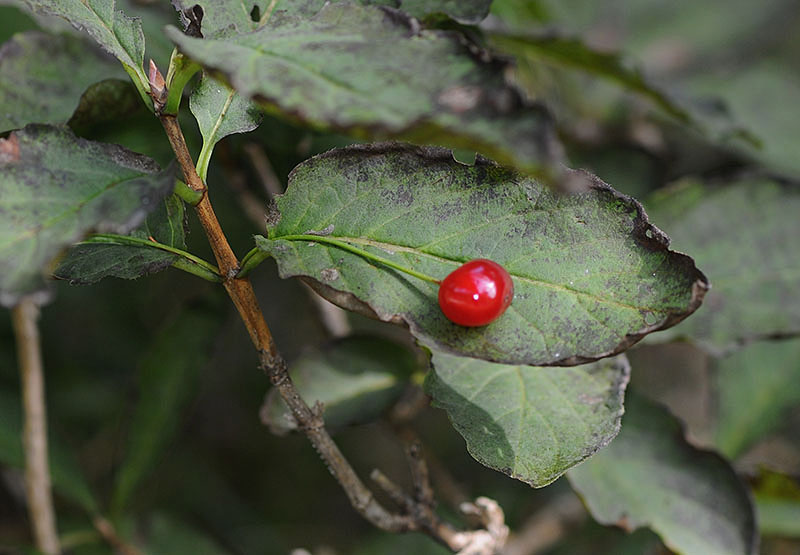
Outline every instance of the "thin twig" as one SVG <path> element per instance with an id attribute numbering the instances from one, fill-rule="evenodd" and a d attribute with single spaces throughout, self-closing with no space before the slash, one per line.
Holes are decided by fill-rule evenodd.
<path id="1" fill-rule="evenodd" d="M 389 513 L 376 501 L 368 488 L 363 484 L 324 428 L 321 416 L 310 408 L 300 396 L 289 376 L 286 363 L 278 351 L 248 279 L 235 279 L 239 264 L 221 228 L 206 194 L 196 207 L 196 212 L 210 243 L 223 279 L 223 284 L 237 309 L 259 354 L 260 365 L 279 392 L 302 429 L 328 466 L 330 471 L 345 490 L 353 506 L 368 520 L 384 530 L 398 532 L 412 529 L 412 524 L 408 518 Z M 206 191 L 206 186 L 197 175 L 177 119 L 168 115 L 161 115 L 160 119 L 184 175 L 186 183 L 195 190 Z"/>
<path id="2" fill-rule="evenodd" d="M 586 518 L 587 514 L 579 499 L 573 494 L 563 494 L 552 501 L 525 521 L 517 533 L 510 538 L 503 551 L 503 555 L 531 555 L 544 551 L 552 546 Z"/>
<path id="3" fill-rule="evenodd" d="M 236 194 L 240 204 L 245 213 L 259 230 L 264 230 L 266 218 L 265 203 L 256 195 L 248 189 L 245 183 L 244 173 L 240 170 L 230 154 L 230 150 L 223 142 L 217 153 L 222 156 L 222 165 L 229 183 Z M 306 284 L 301 282 L 306 293 L 316 307 L 321 323 L 331 338 L 338 338 L 350 335 L 352 330 L 345 311 L 322 297 Z M 268 198 L 271 199 L 282 192 L 282 187 L 263 148 L 255 143 L 245 143 L 244 149 L 257 173 Z"/>
<path id="4" fill-rule="evenodd" d="M 60 549 L 55 520 L 49 469 L 44 377 L 39 330 L 37 324 L 39 308 L 35 300 L 26 296 L 13 310 L 13 324 L 16 340 L 21 378 L 24 409 L 24 424 L 23 439 L 25 455 L 25 482 L 29 513 L 37 549 L 48 555 L 60 553 Z"/>
<path id="5" fill-rule="evenodd" d="M 283 189 L 279 179 L 276 174 L 269 159 L 261 146 L 255 143 L 250 142 L 245 144 L 243 148 L 260 179 L 266 193 L 270 199 L 272 199 L 283 192 Z"/>
<path id="6" fill-rule="evenodd" d="M 506 538 L 488 530 L 460 532 L 440 520 L 429 506 L 416 501 L 410 514 L 395 514 L 384 508 L 360 479 L 325 429 L 322 417 L 322 407 L 318 405 L 312 409 L 301 397 L 289 375 L 287 364 L 279 352 L 259 306 L 248 278 L 236 278 L 239 268 L 239 263 L 230 247 L 211 206 L 209 195 L 205 194 L 195 208 L 213 251 L 226 289 L 241 317 L 259 354 L 260 366 L 278 391 L 302 430 L 326 464 L 330 472 L 343 488 L 353 507 L 367 520 L 377 527 L 390 532 L 422 531 L 451 548 L 465 555 L 470 553 L 490 555 L 490 551 L 471 549 L 479 539 L 482 545 L 492 545 L 499 550 Z M 157 105 L 156 109 L 187 183 L 192 189 L 206 193 L 206 186 L 197 174 L 179 125 L 175 117 L 163 114 Z M 495 540 L 482 541 L 487 534 Z M 492 527 L 497 528 L 496 522 L 492 520 Z M 428 473 L 416 472 L 420 477 Z"/>
<path id="7" fill-rule="evenodd" d="M 93 520 L 94 527 L 107 543 L 115 549 L 119 553 L 123 555 L 142 555 L 142 552 L 119 536 L 113 524 L 105 518 L 98 515 Z"/>

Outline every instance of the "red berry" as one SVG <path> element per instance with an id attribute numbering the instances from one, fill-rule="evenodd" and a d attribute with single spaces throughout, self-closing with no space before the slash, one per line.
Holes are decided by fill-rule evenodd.
<path id="1" fill-rule="evenodd" d="M 485 325 L 495 320 L 508 308 L 513 298 L 513 283 L 509 274 L 502 266 L 490 260 L 484 259 L 477 259 L 464 264 L 452 272 L 441 282 L 438 295 L 439 304 L 442 311 L 448 319 L 457 324 L 472 327 Z"/>

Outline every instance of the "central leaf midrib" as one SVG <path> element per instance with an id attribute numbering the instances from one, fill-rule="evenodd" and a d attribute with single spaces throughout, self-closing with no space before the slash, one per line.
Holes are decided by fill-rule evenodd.
<path id="1" fill-rule="evenodd" d="M 459 266 L 465 262 L 422 251 L 413 247 L 382 242 L 367 238 L 330 235 L 331 238 L 359 245 L 371 246 L 387 252 L 400 251 L 428 257 L 446 263 L 452 263 Z M 539 279 L 512 273 L 512 277 L 535 286 L 546 287 L 562 292 L 586 297 L 594 300 L 621 308 L 638 312 L 642 310 L 654 310 L 648 307 L 639 307 L 631 305 L 612 299 L 604 298 L 594 294 L 571 288 L 561 284 L 549 282 Z M 269 238 L 275 240 L 282 240 L 281 235 Z M 337 248 L 333 245 L 324 245 L 330 248 Z"/>

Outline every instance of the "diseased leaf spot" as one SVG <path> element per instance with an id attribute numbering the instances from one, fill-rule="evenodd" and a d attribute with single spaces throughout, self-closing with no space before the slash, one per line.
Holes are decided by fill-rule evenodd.
<path id="1" fill-rule="evenodd" d="M 6 139 L 0 139 L 0 164 L 7 164 L 19 161 L 20 157 L 19 143 L 16 135 L 12 134 Z"/>

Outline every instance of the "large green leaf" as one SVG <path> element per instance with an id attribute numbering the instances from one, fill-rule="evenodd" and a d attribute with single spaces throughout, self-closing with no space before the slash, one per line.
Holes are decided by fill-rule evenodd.
<path id="1" fill-rule="evenodd" d="M 87 33 L 104 49 L 116 57 L 122 64 L 143 96 L 149 90 L 148 79 L 143 68 L 145 44 L 141 21 L 137 18 L 131 18 L 115 8 L 116 0 L 24 0 L 35 13 L 61 17 L 78 29 Z"/>
<path id="2" fill-rule="evenodd" d="M 36 31 L 30 31 L 15 36 L 0 48 L 0 132 L 23 127 L 29 123 L 41 123 L 64 124 L 70 120 L 78 107 L 82 97 L 90 85 L 109 78 L 126 78 L 118 64 L 80 39 L 64 35 L 50 35 Z M 130 89 L 128 82 L 112 81 L 113 86 Z"/>
<path id="3" fill-rule="evenodd" d="M 646 525 L 659 534 L 669 548 L 684 555 L 732 555 L 757 553 L 758 538 L 752 506 L 747 490 L 729 464 L 717 454 L 697 449 L 686 442 L 679 422 L 664 409 L 640 397 L 629 394 L 625 404 L 626 409 L 620 433 L 610 446 L 567 473 L 570 482 L 583 499 L 595 519 L 604 524 L 616 524 L 630 531 Z"/>
<path id="4" fill-rule="evenodd" d="M 130 427 L 125 458 L 117 477 L 111 509 L 116 516 L 122 513 L 131 497 L 152 468 L 159 455 L 172 438 L 178 428 L 181 416 L 193 394 L 208 352 L 214 343 L 213 339 L 219 330 L 222 321 L 218 312 L 205 309 L 186 310 L 173 322 L 160 331 L 154 342 L 144 354 L 140 366 L 140 398 Z"/>
<path id="5" fill-rule="evenodd" d="M 414 355 L 407 349 L 391 341 L 379 337 L 353 336 L 342 340 L 324 350 L 305 355 L 291 365 L 290 374 L 301 395 L 309 404 L 322 403 L 326 426 L 335 427 L 372 420 L 395 401 L 403 391 L 411 374 L 419 366 Z M 297 425 L 277 391 L 274 387 L 268 394 L 261 413 L 262 419 L 273 433 L 281 434 L 296 429 Z"/>
<path id="6" fill-rule="evenodd" d="M 647 205 L 651 220 L 672 236 L 672 246 L 678 250 L 691 253 L 706 272 L 714 286 L 709 293 L 704 306 L 694 317 L 657 339 L 664 339 L 679 336 L 690 336 L 715 351 L 724 350 L 743 340 L 768 336 L 800 333 L 800 298 L 797 294 L 797 285 L 800 278 L 800 243 L 796 239 L 800 233 L 800 186 L 782 184 L 766 179 L 746 179 L 723 186 L 711 186 L 695 181 L 685 181 L 653 198 Z"/>
<path id="7" fill-rule="evenodd" d="M 76 241 L 89 230 L 95 229 L 125 233 L 140 224 L 146 216 L 173 187 L 173 178 L 170 171 L 160 171 L 154 161 L 115 145 L 96 143 L 75 137 L 69 130 L 41 125 L 30 125 L 0 141 L 0 264 L 0 303 L 6 306 L 14 305 L 19 296 L 43 289 L 49 265 L 62 249 Z"/>
<path id="8" fill-rule="evenodd" d="M 91 514 L 98 512 L 98 504 L 71 450 L 61 442 L 52 429 L 52 424 L 48 440 L 50 474 L 55 491 Z M 5 391 L 0 391 L 0 463 L 22 469 L 25 465 L 25 459 L 22 438 L 23 427 L 21 418 L 22 408 L 18 398 Z"/>
<path id="9" fill-rule="evenodd" d="M 133 279 L 163 270 L 172 264 L 179 258 L 178 254 L 145 246 L 138 246 L 94 241 L 91 236 L 87 241 L 79 243 L 72 247 L 53 273 L 54 277 L 67 280 L 72 284 L 87 284 L 94 283 L 106 277 Z M 132 232 L 131 237 L 148 241 L 152 238 L 159 243 L 180 249 L 185 248 L 185 204 L 180 198 L 173 194 L 163 200 L 158 209 L 148 216 L 143 225 Z"/>
<path id="10" fill-rule="evenodd" d="M 389 12 L 374 6 L 335 3 L 327 5 L 310 19 L 287 15 L 254 32 L 213 40 L 188 37 L 173 27 L 166 31 L 182 51 L 211 71 L 221 75 L 243 96 L 255 99 L 264 109 L 319 128 L 346 131 L 358 137 L 400 137 L 417 142 L 471 148 L 505 163 L 515 164 L 530 171 L 543 171 L 543 166 L 552 163 L 560 152 L 554 144 L 549 115 L 539 106 L 524 105 L 519 93 L 505 82 L 504 64 L 476 56 L 456 33 L 424 30 L 397 12 Z"/>
<path id="11" fill-rule="evenodd" d="M 649 81 L 640 68 L 636 67 L 619 53 L 598 51 L 585 44 L 580 38 L 557 35 L 552 33 L 536 35 L 530 34 L 519 34 L 496 31 L 489 34 L 489 38 L 494 46 L 508 53 L 519 56 L 527 56 L 537 61 L 544 61 L 559 66 L 578 69 L 617 83 L 624 88 L 648 98 L 668 114 L 683 122 L 692 122 L 690 114 L 672 98 L 668 93 Z"/>
<path id="12" fill-rule="evenodd" d="M 585 181 L 584 193 L 560 194 L 533 180 L 480 158 L 473 167 L 456 163 L 448 150 L 384 144 L 335 150 L 311 159 L 294 169 L 286 195 L 277 199 L 277 212 L 268 225 L 268 238 L 257 237 L 257 246 L 277 260 L 282 277 L 303 276 L 312 279 L 324 296 L 341 305 L 389 321 L 406 323 L 414 335 L 435 348 L 457 354 L 513 364 L 548 365 L 573 365 L 621 352 L 648 333 L 673 325 L 697 308 L 708 285 L 690 258 L 667 250 L 667 238 L 649 224 L 639 204 L 589 175 L 575 172 L 572 179 Z M 437 286 L 364 259 L 324 240 L 338 240 L 440 280 L 470 258 L 489 258 L 505 266 L 514 279 L 515 298 L 508 312 L 487 327 L 464 328 L 447 321 L 437 305 Z M 317 241 L 286 239 L 307 232 L 323 236 Z"/>
<path id="13" fill-rule="evenodd" d="M 434 405 L 446 410 L 454 426 L 465 439 L 470 454 L 482 464 L 537 487 L 549 484 L 570 468 L 608 444 L 617 435 L 623 410 L 622 404 L 630 370 L 627 360 L 622 356 L 571 368 L 555 368 L 503 365 L 433 351 L 433 369 L 426 378 L 425 389 L 433 397 Z"/>
<path id="14" fill-rule="evenodd" d="M 717 408 L 716 444 L 728 457 L 734 457 L 782 423 L 782 417 L 789 408 L 800 405 L 800 338 L 782 341 L 757 342 L 717 362 L 717 389 L 718 393 Z"/>

